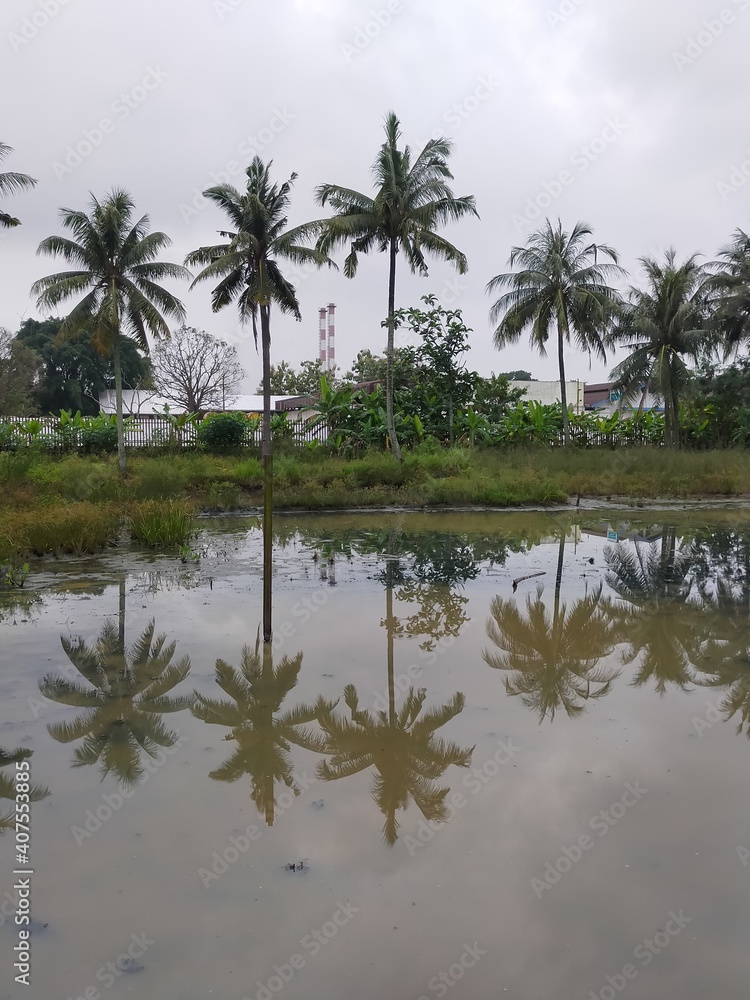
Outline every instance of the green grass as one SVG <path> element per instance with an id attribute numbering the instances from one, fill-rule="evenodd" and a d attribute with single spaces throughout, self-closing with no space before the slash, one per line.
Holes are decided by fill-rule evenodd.
<path id="1" fill-rule="evenodd" d="M 274 500 L 276 509 L 339 509 L 348 508 L 470 506 L 501 507 L 560 503 L 573 496 L 638 499 L 750 495 L 750 451 L 672 452 L 659 448 L 605 449 L 438 449 L 428 446 L 406 453 L 400 464 L 387 452 L 369 452 L 351 461 L 310 449 L 282 450 L 274 462 Z M 0 559 L 22 559 L 35 554 L 81 553 L 96 550 L 114 541 L 123 525 L 129 525 L 132 537 L 150 546 L 170 548 L 186 543 L 193 530 L 193 513 L 199 509 L 217 511 L 258 508 L 262 502 L 262 469 L 256 453 L 250 452 L 241 457 L 185 453 L 167 457 L 129 456 L 129 478 L 120 482 L 115 458 L 0 454 Z"/>

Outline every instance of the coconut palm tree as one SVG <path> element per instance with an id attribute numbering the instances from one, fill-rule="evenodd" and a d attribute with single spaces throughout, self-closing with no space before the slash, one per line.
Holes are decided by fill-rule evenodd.
<path id="1" fill-rule="evenodd" d="M 0 814 L 0 836 L 9 830 L 16 830 L 16 818 L 17 812 L 16 805 L 18 801 L 30 803 L 40 801 L 51 794 L 48 788 L 31 783 L 28 792 L 20 793 L 16 786 L 15 774 L 12 778 L 0 770 L 0 799 L 6 799 L 13 803 L 8 812 Z M 33 751 L 25 748 L 20 748 L 9 752 L 0 748 L 0 768 L 8 767 L 13 764 L 22 762 L 32 756 Z M 28 798 L 19 800 L 17 796 L 24 793 Z M 28 781 L 28 773 L 25 780 Z"/>
<path id="2" fill-rule="evenodd" d="M 321 206 L 331 205 L 335 215 L 324 221 L 317 248 L 326 253 L 342 245 L 349 245 L 349 253 L 345 260 L 344 273 L 349 278 L 356 276 L 360 254 L 375 250 L 388 254 L 389 263 L 386 366 L 386 407 L 387 429 L 392 452 L 400 461 L 401 453 L 395 430 L 393 407 L 393 365 L 394 357 L 396 264 L 399 251 L 403 253 L 412 273 L 429 274 L 425 257 L 428 252 L 455 265 L 460 274 L 466 273 L 468 266 L 465 255 L 436 232 L 439 226 L 458 220 L 469 214 L 477 215 L 474 196 L 455 197 L 448 183 L 453 177 L 447 163 L 453 147 L 447 138 L 431 139 L 416 156 L 408 145 L 399 150 L 400 121 L 392 111 L 385 118 L 385 141 L 380 148 L 372 169 L 375 190 L 372 196 L 327 182 L 317 188 L 316 197 Z"/>
<path id="3" fill-rule="evenodd" d="M 125 190 L 115 189 L 101 201 L 92 196 L 89 213 L 64 208 L 60 210 L 61 224 L 73 237 L 52 236 L 42 241 L 37 252 L 61 257 L 73 266 L 71 270 L 50 275 L 37 281 L 32 287 L 39 309 L 54 309 L 61 303 L 79 295 L 83 297 L 64 320 L 58 335 L 62 340 L 86 334 L 99 354 L 113 357 L 115 378 L 119 469 L 121 477 L 126 474 L 126 462 L 122 400 L 121 337 L 127 332 L 143 351 L 148 351 L 147 334 L 168 337 L 170 333 L 166 316 L 184 323 L 185 311 L 180 301 L 159 283 L 165 280 L 190 278 L 190 274 L 180 265 L 155 261 L 156 256 L 172 241 L 162 232 L 150 232 L 150 219 L 145 215 L 134 221 L 134 201 Z"/>
<path id="4" fill-rule="evenodd" d="M 318 718 L 326 736 L 325 752 L 331 757 L 318 765 L 317 776 L 326 781 L 341 779 L 374 767 L 376 772 L 372 786 L 372 795 L 386 818 L 383 828 L 384 838 L 389 847 L 396 843 L 399 824 L 395 816 L 399 809 L 406 809 L 411 797 L 428 821 L 444 822 L 448 814 L 445 802 L 449 789 L 435 784 L 451 764 L 461 767 L 469 767 L 474 748 L 461 748 L 455 743 L 438 738 L 435 733 L 464 709 L 464 694 L 456 693 L 448 704 L 429 710 L 420 718 L 426 695 L 425 689 L 409 689 L 400 708 L 395 710 L 395 699 L 391 697 L 388 711 L 373 712 L 360 708 L 355 686 L 346 685 L 344 699 L 350 714 L 349 719 L 336 713 L 330 705 L 319 710 Z"/>
<path id="5" fill-rule="evenodd" d="M 675 250 L 669 249 L 662 264 L 649 257 L 640 258 L 646 274 L 645 290 L 631 288 L 628 302 L 621 309 L 611 336 L 612 342 L 626 345 L 630 355 L 612 369 L 610 376 L 623 393 L 623 402 L 631 402 L 647 388 L 664 401 L 665 413 L 664 443 L 669 447 L 678 448 L 680 440 L 679 401 L 690 378 L 686 358 L 696 360 L 711 338 L 710 284 L 708 272 L 694 255 L 678 265 Z"/>
<path id="6" fill-rule="evenodd" d="M 491 323 L 495 325 L 494 342 L 498 349 L 515 342 L 528 330 L 532 347 L 545 357 L 550 333 L 556 331 L 563 425 L 563 438 L 566 445 L 570 440 L 564 357 L 564 344 L 573 342 L 580 349 L 606 360 L 605 337 L 620 301 L 619 293 L 608 284 L 608 280 L 625 274 L 619 266 L 617 253 L 607 245 L 588 242 L 593 232 L 587 223 L 578 221 L 570 233 L 564 232 L 560 219 L 554 227 L 548 218 L 544 227 L 531 235 L 527 246 L 512 248 L 508 266 L 519 270 L 497 275 L 486 286 L 490 295 L 500 289 L 508 289 L 494 303 L 490 312 Z"/>
<path id="7" fill-rule="evenodd" d="M 225 738 L 238 744 L 232 756 L 209 775 L 217 781 L 234 782 L 247 774 L 251 777 L 253 801 L 269 826 L 273 825 L 275 813 L 275 784 L 280 781 L 296 795 L 301 794 L 294 775 L 290 749 L 292 744 L 321 753 L 326 745 L 322 736 L 306 726 L 317 718 L 318 711 L 329 711 L 333 706 L 321 700 L 314 706 L 300 705 L 281 713 L 281 705 L 297 683 L 302 663 L 302 653 L 291 659 L 285 656 L 274 668 L 270 643 L 264 643 L 261 658 L 259 638 L 253 651 L 246 645 L 242 651 L 239 670 L 220 659 L 216 661 L 215 682 L 230 698 L 219 700 L 207 697 L 196 691 L 192 711 L 195 717 L 207 723 L 226 727 L 229 731 Z"/>
<path id="8" fill-rule="evenodd" d="M 166 636 L 154 637 L 155 624 L 152 620 L 130 650 L 125 649 L 122 629 L 109 622 L 104 625 L 94 645 L 89 647 L 81 637 L 72 641 L 62 636 L 61 641 L 67 657 L 86 682 L 86 686 L 64 677 L 48 674 L 39 682 L 40 690 L 45 697 L 58 703 L 87 710 L 71 722 L 49 725 L 48 732 L 58 742 L 69 743 L 82 738 L 83 744 L 74 751 L 74 767 L 89 766 L 101 761 L 103 774 L 115 773 L 124 785 L 133 786 L 142 779 L 144 772 L 141 753 L 155 758 L 158 747 L 171 747 L 177 742 L 177 734 L 166 728 L 160 718 L 163 714 L 181 711 L 191 707 L 193 697 L 170 698 L 167 694 L 188 676 L 191 660 L 186 656 L 172 663 L 177 643 L 166 644 Z"/>
<path id="9" fill-rule="evenodd" d="M 33 187 L 37 184 L 37 180 L 25 174 L 14 172 L 0 172 L 0 195 L 7 195 Z M 12 228 L 20 225 L 20 220 L 8 214 L 0 209 L 0 228 Z M 0 141 L 0 162 L 12 152 L 12 147 Z"/>
<path id="10" fill-rule="evenodd" d="M 263 641 L 269 643 L 272 638 L 271 605 L 272 553 L 272 485 L 273 463 L 270 422 L 271 418 L 270 401 L 271 372 L 270 357 L 271 334 L 270 319 L 272 305 L 301 321 L 300 308 L 295 288 L 282 273 L 280 262 L 335 266 L 323 251 L 303 246 L 304 242 L 319 231 L 319 226 L 313 223 L 290 229 L 286 228 L 291 189 L 297 175 L 280 185 L 272 184 L 270 176 L 271 161 L 265 165 L 257 155 L 247 169 L 247 186 L 243 193 L 227 183 L 209 189 L 202 193 L 228 216 L 232 230 L 219 232 L 226 242 L 199 248 L 188 255 L 185 263 L 204 267 L 192 284 L 219 279 L 212 293 L 212 311 L 217 312 L 236 301 L 241 323 L 251 322 L 256 345 L 258 341 L 258 320 L 260 325 L 263 373 L 264 410 L 262 436 L 262 459 L 264 471 L 264 570 Z"/>
<path id="11" fill-rule="evenodd" d="M 719 251 L 719 260 L 712 265 L 719 270 L 712 278 L 709 285 L 717 293 L 714 301 L 716 312 L 714 320 L 724 351 L 725 358 L 742 343 L 750 338 L 750 235 L 738 228 L 733 235 L 732 241 Z"/>
<path id="12" fill-rule="evenodd" d="M 522 614 L 515 600 L 495 597 L 490 606 L 491 617 L 487 624 L 488 636 L 499 651 L 484 651 L 483 658 L 492 668 L 514 672 L 505 681 L 506 690 L 510 696 L 519 696 L 524 705 L 538 712 L 541 723 L 547 715 L 552 720 L 561 705 L 569 717 L 576 717 L 584 711 L 586 702 L 606 696 L 619 672 L 600 665 L 599 661 L 611 653 L 619 638 L 617 618 L 608 602 L 603 600 L 601 585 L 585 597 L 574 602 L 570 608 L 560 599 L 566 534 L 566 528 L 561 525 L 553 609 L 551 618 L 542 599 L 543 588 L 526 599 L 526 615 Z"/>
<path id="13" fill-rule="evenodd" d="M 604 556 L 607 567 L 606 582 L 611 589 L 626 602 L 621 623 L 622 633 L 627 638 L 628 648 L 623 655 L 624 663 L 630 664 L 640 660 L 632 685 L 638 687 L 654 679 L 656 691 L 662 696 L 670 684 L 684 691 L 696 680 L 694 665 L 697 659 L 703 630 L 700 619 L 700 605 L 691 605 L 693 558 L 690 550 L 678 550 L 676 542 L 676 529 L 672 526 L 664 526 L 661 543 L 652 543 L 645 547 L 636 540 L 630 549 L 621 544 L 606 547 Z"/>

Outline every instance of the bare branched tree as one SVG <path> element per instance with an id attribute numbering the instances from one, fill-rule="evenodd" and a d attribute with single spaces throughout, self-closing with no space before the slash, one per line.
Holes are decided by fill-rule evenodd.
<path id="1" fill-rule="evenodd" d="M 153 375 L 159 394 L 180 408 L 192 413 L 225 408 L 236 398 L 238 389 L 245 373 L 238 360 L 236 348 L 226 342 L 193 327 L 181 327 L 167 340 L 159 341 L 152 353 Z"/>

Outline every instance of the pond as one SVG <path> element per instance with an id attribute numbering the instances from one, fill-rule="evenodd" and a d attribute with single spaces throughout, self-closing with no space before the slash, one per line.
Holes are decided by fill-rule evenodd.
<path id="1" fill-rule="evenodd" d="M 3 595 L 0 612 L 3 835 L 0 839 L 0 939 L 6 972 L 0 997 L 178 1000 L 357 1000 L 611 998 L 745 997 L 750 885 L 748 762 L 750 758 L 750 517 L 737 511 L 606 511 L 278 516 L 276 523 L 273 652 L 257 645 L 261 592 L 261 537 L 255 519 L 203 520 L 201 534 L 182 557 L 115 551 L 90 560 L 40 561 L 23 590 Z M 12 800 L 16 775 L 30 778 L 30 841 L 19 852 Z M 13 983 L 20 929 L 30 928 L 31 986 Z"/>

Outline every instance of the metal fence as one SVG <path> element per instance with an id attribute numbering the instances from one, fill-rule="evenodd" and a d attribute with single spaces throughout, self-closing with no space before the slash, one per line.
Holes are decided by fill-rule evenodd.
<path id="1" fill-rule="evenodd" d="M 197 444 L 197 425 L 189 424 L 180 429 L 174 427 L 168 418 L 161 415 L 140 415 L 125 418 L 125 443 L 127 448 L 195 448 Z M 12 418 L 4 417 L 0 421 L 14 430 L 10 446 L 40 444 L 47 450 L 56 451 L 75 450 L 83 446 L 84 429 L 69 428 L 63 432 L 56 417 Z M 322 422 L 288 420 L 274 431 L 274 440 L 286 439 L 300 445 L 316 440 L 322 443 L 327 440 L 327 425 Z M 255 424 L 248 422 L 244 445 L 250 447 L 261 445 L 261 421 Z"/>

